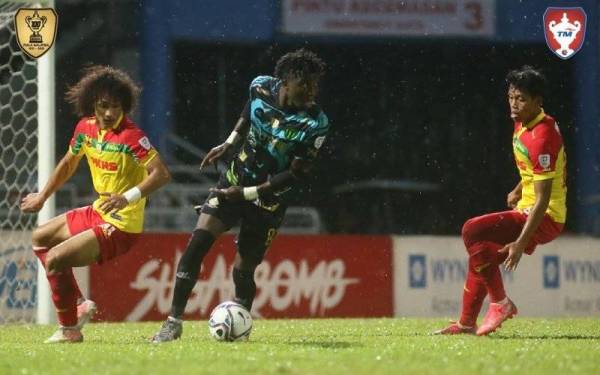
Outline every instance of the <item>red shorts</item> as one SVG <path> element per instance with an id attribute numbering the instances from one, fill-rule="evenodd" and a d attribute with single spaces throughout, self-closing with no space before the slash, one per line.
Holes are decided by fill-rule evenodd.
<path id="1" fill-rule="evenodd" d="M 125 253 L 133 246 L 140 236 L 140 233 L 132 233 L 124 232 L 115 227 L 111 224 L 105 222 L 99 214 L 90 206 L 83 207 L 68 211 L 66 214 L 67 225 L 70 232 L 73 236 L 86 230 L 92 229 L 98 241 L 100 252 L 98 263 L 100 264 Z"/>
<path id="2" fill-rule="evenodd" d="M 517 210 L 506 211 L 487 214 L 470 219 L 464 224 L 462 231 L 462 236 L 467 248 L 478 242 L 492 242 L 503 245 L 513 242 L 518 238 L 527 219 L 527 215 Z M 543 220 L 535 232 L 524 252 L 530 255 L 534 252 L 536 245 L 547 243 L 555 239 L 561 232 L 563 228 L 563 224 L 554 222 L 550 216 L 545 214 Z"/>

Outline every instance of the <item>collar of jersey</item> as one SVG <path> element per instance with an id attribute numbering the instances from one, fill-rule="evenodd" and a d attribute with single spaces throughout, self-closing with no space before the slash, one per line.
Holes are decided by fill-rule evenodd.
<path id="1" fill-rule="evenodd" d="M 542 107 L 541 110 L 539 114 L 532 120 L 526 124 L 524 124 L 524 127 L 528 128 L 526 129 L 530 129 L 532 128 L 540 122 L 545 117 L 545 113 Z"/>

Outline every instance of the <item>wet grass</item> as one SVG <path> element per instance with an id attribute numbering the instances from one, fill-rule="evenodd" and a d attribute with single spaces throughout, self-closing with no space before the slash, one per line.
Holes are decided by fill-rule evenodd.
<path id="1" fill-rule="evenodd" d="M 430 336 L 430 332 L 445 325 L 446 321 L 438 319 L 312 319 L 308 320 L 256 320 L 249 343 L 219 343 L 210 338 L 205 321 L 185 322 L 183 339 L 168 344 L 156 345 L 148 344 L 148 338 L 160 327 L 160 323 L 89 324 L 84 330 L 85 342 L 80 344 L 45 345 L 42 341 L 53 333 L 54 327 L 48 326 L 13 325 L 0 326 L 0 374 L 165 374 L 188 373 L 217 374 L 241 373 L 266 374 L 498 374 L 600 374 L 600 319 L 518 319 L 507 322 L 502 330 L 488 337 L 459 336 L 449 337 Z"/>

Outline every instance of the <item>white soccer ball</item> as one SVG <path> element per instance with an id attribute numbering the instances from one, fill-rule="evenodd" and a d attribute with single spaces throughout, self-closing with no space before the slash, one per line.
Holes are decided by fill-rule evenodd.
<path id="1" fill-rule="evenodd" d="M 226 301 L 215 307 L 211 314 L 208 322 L 210 334 L 218 341 L 242 341 L 247 340 L 252 329 L 253 323 L 252 317 L 245 307 L 233 301 Z"/>

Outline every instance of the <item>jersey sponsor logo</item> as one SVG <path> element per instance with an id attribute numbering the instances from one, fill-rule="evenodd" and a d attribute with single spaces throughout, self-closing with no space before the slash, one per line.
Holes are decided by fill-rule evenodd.
<path id="1" fill-rule="evenodd" d="M 110 171 L 117 171 L 118 169 L 118 164 L 114 162 L 110 162 L 102 160 L 92 157 L 90 157 L 90 161 L 91 160 L 93 165 L 100 169 Z"/>
<path id="2" fill-rule="evenodd" d="M 546 42 L 551 51 L 564 60 L 571 58 L 576 53 L 580 50 L 583 45 L 585 37 L 587 16 L 583 8 L 579 7 L 566 7 L 562 8 L 556 7 L 548 7 L 543 16 L 543 22 Z"/>
<path id="3" fill-rule="evenodd" d="M 549 154 L 540 154 L 538 157 L 538 161 L 540 165 L 546 171 L 550 169 L 551 162 L 551 158 Z"/>
<path id="4" fill-rule="evenodd" d="M 326 137 L 324 136 L 320 136 L 315 139 L 314 146 L 316 149 L 320 149 L 322 146 L 324 142 Z"/>
<path id="5" fill-rule="evenodd" d="M 153 147 L 152 146 L 149 140 L 145 135 L 144 137 L 140 138 L 138 142 L 144 149 L 149 150 Z"/>

